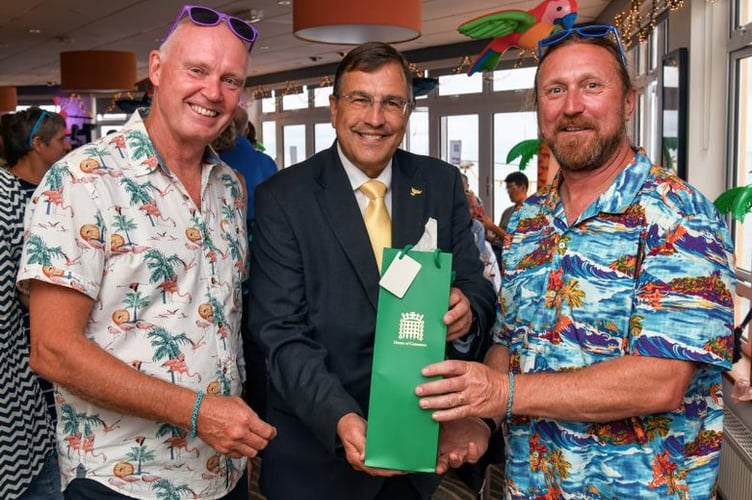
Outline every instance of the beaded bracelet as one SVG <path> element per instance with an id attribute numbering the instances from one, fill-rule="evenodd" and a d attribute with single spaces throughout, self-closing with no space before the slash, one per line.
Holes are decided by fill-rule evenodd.
<path id="1" fill-rule="evenodd" d="M 194 439 L 198 436 L 197 420 L 198 420 L 199 411 L 203 398 L 205 394 L 204 391 L 199 391 L 197 396 L 196 403 L 195 403 L 191 420 L 191 430 L 192 428 L 191 434 Z"/>
<path id="2" fill-rule="evenodd" d="M 515 392 L 515 377 L 514 373 L 510 371 L 508 375 L 509 375 L 509 391 L 507 407 L 506 419 L 509 423 L 512 419 L 513 414 L 512 411 Z"/>

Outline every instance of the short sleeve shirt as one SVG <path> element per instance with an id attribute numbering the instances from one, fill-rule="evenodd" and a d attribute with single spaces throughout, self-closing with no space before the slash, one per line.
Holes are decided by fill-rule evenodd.
<path id="1" fill-rule="evenodd" d="M 181 183 L 159 159 L 138 111 L 121 131 L 76 149 L 52 167 L 35 193 L 26 216 L 26 237 L 19 278 L 40 280 L 79 291 L 95 301 L 85 332 L 86 337 L 125 363 L 150 376 L 197 391 L 238 397 L 241 393 L 242 348 L 240 343 L 241 287 L 247 252 L 244 195 L 236 174 L 207 147 L 201 178 L 201 209 L 196 206 Z M 184 429 L 162 422 L 149 421 L 97 407 L 56 385 L 58 420 L 57 433 L 64 486 L 76 477 L 90 478 L 133 498 L 157 498 L 188 494 L 207 499 L 223 497 L 243 474 L 246 461 L 223 456 Z"/>
<path id="2" fill-rule="evenodd" d="M 508 498 L 527 498 L 564 495 L 568 498 L 711 498 L 718 471 L 723 424 L 721 371 L 729 369 L 732 346 L 734 273 L 733 250 L 725 223 L 710 201 L 682 180 L 650 162 L 641 151 L 614 183 L 576 221 L 568 222 L 558 192 L 560 176 L 551 188 L 530 197 L 511 222 L 503 253 L 502 320 L 494 340 L 510 348 L 510 370 L 516 373 L 567 372 L 624 356 L 645 356 L 696 362 L 697 369 L 681 405 L 676 411 L 598 424 L 515 417 L 509 428 L 506 469 Z"/>

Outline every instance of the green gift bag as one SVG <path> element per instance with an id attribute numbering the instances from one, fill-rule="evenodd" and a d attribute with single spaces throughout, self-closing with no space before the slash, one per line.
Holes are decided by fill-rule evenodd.
<path id="1" fill-rule="evenodd" d="M 428 380 L 420 374 L 422 367 L 445 359 L 446 329 L 443 318 L 448 309 L 452 268 L 452 255 L 448 253 L 410 251 L 408 246 L 404 251 L 388 248 L 384 250 L 384 269 L 388 270 L 393 261 L 406 254 L 420 264 L 420 268 L 402 299 L 381 287 L 379 291 L 369 407 L 365 465 L 370 467 L 415 472 L 434 472 L 437 459 L 439 435 L 439 424 L 431 419 L 431 412 L 420 409 L 414 388 Z"/>

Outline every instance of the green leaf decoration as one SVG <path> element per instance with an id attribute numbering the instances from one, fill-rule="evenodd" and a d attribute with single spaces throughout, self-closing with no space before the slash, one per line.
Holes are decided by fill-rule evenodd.
<path id="1" fill-rule="evenodd" d="M 718 210 L 725 214 L 731 213 L 732 219 L 740 222 L 744 222 L 745 216 L 749 213 L 752 208 L 752 185 L 732 188 L 723 193 L 716 199 L 714 203 Z"/>
<path id="2" fill-rule="evenodd" d="M 519 157 L 520 159 L 519 168 L 521 172 L 526 168 L 533 156 L 537 155 L 542 142 L 540 139 L 531 139 L 522 141 L 513 146 L 509 152 L 506 159 L 506 163 L 512 163 Z"/>

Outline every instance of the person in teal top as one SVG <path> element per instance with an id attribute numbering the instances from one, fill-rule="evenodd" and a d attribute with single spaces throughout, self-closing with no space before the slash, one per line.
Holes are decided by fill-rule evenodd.
<path id="1" fill-rule="evenodd" d="M 434 419 L 443 421 L 472 416 L 493 418 L 506 421 L 506 498 L 659 499 L 706 499 L 714 497 L 723 432 L 722 372 L 731 368 L 734 279 L 733 246 L 724 220 L 708 198 L 667 170 L 654 164 L 628 141 L 625 124 L 632 116 L 637 103 L 614 27 L 590 26 L 566 31 L 546 41 L 536 79 L 536 99 L 540 133 L 562 167 L 553 184 L 533 195 L 511 218 L 503 250 L 501 313 L 485 365 L 449 361 L 426 368 L 423 375 L 449 377 L 417 388 L 423 408 L 434 410 Z M 476 425 L 471 438 L 482 444 L 489 432 Z"/>

